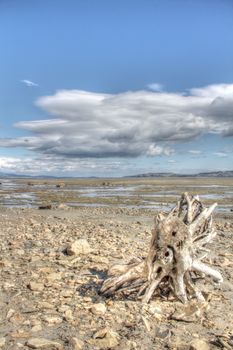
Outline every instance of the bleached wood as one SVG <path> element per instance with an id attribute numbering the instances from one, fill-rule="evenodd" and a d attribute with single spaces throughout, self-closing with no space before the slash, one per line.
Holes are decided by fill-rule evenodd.
<path id="1" fill-rule="evenodd" d="M 162 292 L 163 289 L 172 293 L 185 304 L 193 295 L 199 300 L 205 300 L 202 294 L 196 286 L 192 278 L 192 273 L 208 275 L 218 282 L 222 282 L 222 277 L 220 273 L 201 261 L 208 255 L 208 251 L 205 246 L 215 237 L 216 233 L 212 226 L 212 213 L 217 204 L 213 204 L 210 208 L 205 208 L 198 196 L 191 196 L 187 193 L 184 193 L 176 205 L 167 216 L 160 214 L 155 218 L 155 225 L 153 230 L 147 257 L 144 260 L 122 265 L 115 265 L 109 269 L 109 278 L 105 280 L 100 291 L 105 295 L 110 296 L 117 293 L 123 293 L 127 295 L 134 293 L 146 303 L 150 301 L 154 294 Z"/>

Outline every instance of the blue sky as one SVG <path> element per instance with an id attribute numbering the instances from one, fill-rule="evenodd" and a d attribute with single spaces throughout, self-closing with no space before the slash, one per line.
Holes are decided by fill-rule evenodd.
<path id="1" fill-rule="evenodd" d="M 35 2 L 28 0 L 1 0 L 0 7 L 0 171 L 39 174 L 43 173 L 78 176 L 102 175 L 115 176 L 146 172 L 173 171 L 180 173 L 232 169 L 233 159 L 233 12 L 233 0 L 142 0 L 97 0 L 43 0 Z"/>

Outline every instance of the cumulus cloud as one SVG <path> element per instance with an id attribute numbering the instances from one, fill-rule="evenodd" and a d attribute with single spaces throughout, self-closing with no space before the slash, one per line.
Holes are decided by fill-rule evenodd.
<path id="1" fill-rule="evenodd" d="M 24 79 L 20 81 L 29 87 L 37 87 L 38 85 L 38 84 L 29 80 L 25 79 Z"/>
<path id="2" fill-rule="evenodd" d="M 69 158 L 79 158 L 136 157 L 141 155 L 154 156 L 170 156 L 174 151 L 174 144 L 192 140 L 205 133 L 217 133 L 228 136 L 232 135 L 233 125 L 233 84 L 219 84 L 190 90 L 189 94 L 148 91 L 132 91 L 116 94 L 95 93 L 77 90 L 61 90 L 50 96 L 43 96 L 36 101 L 36 105 L 50 115 L 50 119 L 18 122 L 14 126 L 31 132 L 32 136 L 12 139 L 0 139 L 0 147 L 23 147 L 50 156 L 57 156 Z M 198 154 L 195 150 L 189 153 Z"/>
<path id="3" fill-rule="evenodd" d="M 94 169 L 95 175 L 104 176 L 109 176 L 115 173 L 118 174 L 120 170 L 123 173 L 129 173 L 128 163 L 123 160 L 119 160 L 87 159 L 81 159 L 51 156 L 47 156 L 43 155 L 35 158 L 33 157 L 0 157 L 0 172 L 34 175 L 43 174 L 47 173 L 52 175 L 54 174 L 62 176 L 68 173 L 79 174 L 79 176 L 84 176 L 91 175 Z M 135 166 L 131 168 L 135 170 Z"/>
<path id="4" fill-rule="evenodd" d="M 152 145 L 149 146 L 147 153 L 147 155 L 152 156 L 164 155 L 169 156 L 173 153 L 174 153 L 174 150 L 168 147 L 166 147 L 156 146 L 152 144 Z"/>
<path id="5" fill-rule="evenodd" d="M 0 157 L 0 167 L 1 171 L 8 170 L 16 169 L 18 165 L 20 162 L 20 160 L 16 158 L 12 157 Z"/>
<path id="6" fill-rule="evenodd" d="M 190 93 L 194 96 L 205 97 L 211 98 L 215 98 L 223 96 L 226 97 L 230 97 L 232 100 L 233 92 L 233 84 L 212 84 L 214 85 L 210 85 L 203 87 L 190 89 Z"/>

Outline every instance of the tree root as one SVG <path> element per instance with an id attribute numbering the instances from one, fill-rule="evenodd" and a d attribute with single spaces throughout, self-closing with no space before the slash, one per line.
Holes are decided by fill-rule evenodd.
<path id="1" fill-rule="evenodd" d="M 205 208 L 197 196 L 195 197 L 190 196 L 185 192 L 172 211 L 166 217 L 160 213 L 155 219 L 155 226 L 152 232 L 152 236 L 147 257 L 143 260 L 127 264 L 113 266 L 108 272 L 109 278 L 103 282 L 101 293 L 108 297 L 120 292 L 129 295 L 136 292 L 138 298 L 142 298 L 142 302 L 148 303 L 161 286 L 169 287 L 169 293 L 173 293 L 179 300 L 185 303 L 193 296 L 200 300 L 204 300 L 203 296 L 194 283 L 192 277 L 192 271 L 198 274 L 203 274 L 211 277 L 217 282 L 222 282 L 222 277 L 220 273 L 201 261 L 206 257 L 208 250 L 204 247 L 208 243 L 215 237 L 216 233 L 212 227 L 212 213 L 217 204 L 212 205 L 210 208 Z"/>

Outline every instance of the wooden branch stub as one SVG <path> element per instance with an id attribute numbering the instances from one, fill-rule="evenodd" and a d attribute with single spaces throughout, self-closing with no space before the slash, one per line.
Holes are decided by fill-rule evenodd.
<path id="1" fill-rule="evenodd" d="M 191 196 L 185 192 L 172 211 L 166 217 L 162 214 L 158 214 L 156 218 L 148 253 L 146 259 L 123 265 L 114 265 L 108 272 L 109 278 L 105 280 L 102 286 L 101 291 L 104 295 L 109 296 L 119 293 L 123 293 L 127 295 L 134 293 L 145 302 L 149 302 L 155 293 L 171 293 L 184 303 L 194 296 L 200 300 L 205 300 L 202 294 L 195 285 L 192 278 L 193 272 L 210 276 L 217 282 L 222 282 L 222 277 L 220 273 L 202 262 L 207 253 L 205 246 L 208 243 L 215 237 L 216 233 L 212 227 L 212 213 L 217 204 L 212 205 L 210 208 L 205 208 L 197 196 Z"/>

